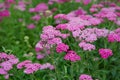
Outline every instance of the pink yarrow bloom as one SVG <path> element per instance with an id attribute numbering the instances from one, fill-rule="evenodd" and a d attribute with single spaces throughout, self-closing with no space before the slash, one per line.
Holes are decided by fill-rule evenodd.
<path id="1" fill-rule="evenodd" d="M 38 21 L 42 18 L 41 17 L 40 15 L 36 15 L 34 16 L 30 19 Z"/>
<path id="2" fill-rule="evenodd" d="M 37 59 L 43 59 L 45 56 L 45 54 L 37 53 Z"/>
<path id="3" fill-rule="evenodd" d="M 43 12 L 49 9 L 48 8 L 48 7 L 46 3 L 42 3 L 38 4 L 35 8 L 35 12 Z"/>
<path id="4" fill-rule="evenodd" d="M 120 42 L 120 28 L 116 29 L 116 30 L 111 32 L 108 36 L 108 41 L 111 42 L 116 42 L 114 41 L 119 42 Z"/>
<path id="5" fill-rule="evenodd" d="M 46 64 L 41 65 L 40 70 L 47 69 L 53 70 L 54 68 L 54 66 L 49 63 L 44 63 Z"/>
<path id="6" fill-rule="evenodd" d="M 68 51 L 66 55 L 64 57 L 65 60 L 69 60 L 73 62 L 77 61 L 81 59 L 79 55 L 76 55 L 78 54 L 74 51 L 70 50 L 71 51 Z"/>
<path id="7" fill-rule="evenodd" d="M 8 74 L 9 76 L 9 72 L 12 68 L 13 70 L 13 65 L 18 63 L 19 61 L 14 55 L 10 54 L 9 55 L 5 53 L 1 52 L 3 53 L 0 53 L 0 74 L 3 75 L 5 79 L 8 79 L 9 78 Z"/>
<path id="8" fill-rule="evenodd" d="M 80 74 L 79 80 L 93 80 L 91 76 L 86 74 L 82 74 L 81 76 Z"/>
<path id="9" fill-rule="evenodd" d="M 83 0 L 83 4 L 86 5 L 90 3 L 92 1 L 90 0 Z"/>
<path id="10" fill-rule="evenodd" d="M 111 49 L 105 49 L 101 48 L 100 50 L 99 48 L 99 53 L 103 59 L 107 59 L 109 57 L 113 55 L 113 53 Z"/>
<path id="11" fill-rule="evenodd" d="M 19 0 L 18 5 L 15 6 L 15 9 L 17 9 L 21 11 L 25 11 L 26 10 L 26 6 L 25 2 L 21 1 L 20 2 Z"/>
<path id="12" fill-rule="evenodd" d="M 5 17 L 9 17 L 10 16 L 10 12 L 7 10 L 2 10 L 4 11 L 0 12 L 0 16 Z"/>
<path id="13" fill-rule="evenodd" d="M 41 65 L 42 64 L 36 63 L 32 63 L 31 61 L 27 60 L 25 61 L 24 61 L 18 64 L 17 67 L 19 69 L 25 68 L 24 73 L 29 74 L 30 74 L 37 71 L 38 69 L 39 71 L 39 69 Z"/>
<path id="14" fill-rule="evenodd" d="M 34 29 L 36 26 L 35 25 L 31 23 L 32 24 L 30 24 L 26 27 L 29 29 Z"/>
<path id="15" fill-rule="evenodd" d="M 58 53 L 67 52 L 67 51 L 69 48 L 69 46 L 63 43 L 61 43 L 56 46 L 56 50 Z"/>
<path id="16" fill-rule="evenodd" d="M 80 42 L 79 45 L 79 47 L 84 48 L 82 49 L 86 51 L 89 50 L 87 51 L 95 50 L 95 48 L 96 50 L 95 45 L 88 43 L 84 42 Z"/>

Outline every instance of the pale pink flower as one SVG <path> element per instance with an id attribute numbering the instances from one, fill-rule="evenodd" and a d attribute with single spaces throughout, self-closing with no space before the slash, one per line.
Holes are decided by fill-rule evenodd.
<path id="1" fill-rule="evenodd" d="M 35 25 L 31 23 L 32 24 L 27 25 L 27 28 L 30 29 L 34 29 L 36 26 Z"/>

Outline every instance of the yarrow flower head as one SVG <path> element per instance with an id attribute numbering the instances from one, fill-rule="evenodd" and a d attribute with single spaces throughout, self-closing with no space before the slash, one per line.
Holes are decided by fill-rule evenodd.
<path id="1" fill-rule="evenodd" d="M 38 21 L 42 18 L 41 17 L 40 15 L 36 15 L 34 16 L 30 19 Z"/>
<path id="2" fill-rule="evenodd" d="M 10 78 L 9 77 L 8 75 L 10 74 L 8 73 L 12 68 L 13 70 L 13 65 L 17 64 L 19 61 L 14 55 L 9 55 L 5 53 L 1 52 L 3 53 L 0 53 L 0 74 L 5 76 L 3 77 L 6 79 Z M 7 76 L 7 77 L 6 78 L 6 76 Z"/>
<path id="3" fill-rule="evenodd" d="M 115 30 L 110 32 L 110 34 L 108 36 L 108 41 L 111 42 L 116 42 L 114 41 L 119 42 L 120 42 L 120 28 L 119 28 Z"/>
<path id="4" fill-rule="evenodd" d="M 93 80 L 91 76 L 86 74 L 81 74 L 79 78 L 79 80 Z"/>
<path id="5" fill-rule="evenodd" d="M 61 43 L 62 43 L 62 37 L 64 39 L 68 37 L 70 35 L 68 34 L 64 34 L 59 31 L 61 30 L 57 30 L 55 27 L 51 26 L 45 26 L 43 29 L 41 36 L 40 34 L 41 40 L 36 44 L 35 48 L 36 52 L 42 51 L 44 49 L 42 48 L 47 49 L 46 51 L 51 49 L 49 48 L 51 48 L 55 45 L 57 45 Z M 46 53 L 46 52 L 45 51 L 45 53 Z"/>
<path id="6" fill-rule="evenodd" d="M 43 59 L 45 56 L 45 54 L 37 53 L 37 59 Z"/>
<path id="7" fill-rule="evenodd" d="M 89 50 L 87 51 L 95 50 L 95 45 L 88 43 L 84 42 L 80 42 L 79 45 L 79 47 L 83 48 L 83 50 L 86 50 L 84 51 Z"/>
<path id="8" fill-rule="evenodd" d="M 27 28 L 30 29 L 34 29 L 36 26 L 35 25 L 31 23 L 32 24 L 27 25 Z"/>
<path id="9" fill-rule="evenodd" d="M 77 61 L 81 59 L 79 55 L 76 55 L 78 54 L 74 51 L 70 50 L 71 51 L 68 51 L 66 55 L 64 57 L 65 60 L 69 60 L 73 62 Z"/>
<path id="10" fill-rule="evenodd" d="M 10 12 L 8 10 L 4 10 L 0 12 L 0 16 L 3 17 L 9 17 L 10 16 Z"/>
<path id="11" fill-rule="evenodd" d="M 26 61 L 20 62 L 17 66 L 17 68 L 20 69 L 25 68 L 24 73 L 29 74 L 30 74 L 38 70 L 39 70 L 39 69 L 41 65 L 42 64 L 36 63 L 32 63 L 32 62 L 28 60 L 24 60 Z"/>
<path id="12" fill-rule="evenodd" d="M 59 53 L 63 52 L 67 52 L 67 51 L 69 48 L 69 46 L 63 43 L 61 43 L 56 46 L 56 51 Z"/>
<path id="13" fill-rule="evenodd" d="M 46 64 L 41 65 L 40 70 L 47 69 L 53 70 L 55 67 L 49 63 L 44 63 Z"/>
<path id="14" fill-rule="evenodd" d="M 83 0 L 83 4 L 86 5 L 90 3 L 92 1 L 90 0 Z"/>
<path id="15" fill-rule="evenodd" d="M 25 11 L 26 9 L 26 5 L 24 1 L 19 1 L 17 5 L 16 4 L 14 8 L 21 11 Z"/>
<path id="16" fill-rule="evenodd" d="M 105 49 L 101 48 L 100 50 L 99 48 L 99 53 L 103 59 L 107 59 L 109 57 L 113 55 L 113 53 L 111 49 Z"/>
<path id="17" fill-rule="evenodd" d="M 42 12 L 48 10 L 48 7 L 46 3 L 42 3 L 38 4 L 35 8 L 35 12 Z"/>

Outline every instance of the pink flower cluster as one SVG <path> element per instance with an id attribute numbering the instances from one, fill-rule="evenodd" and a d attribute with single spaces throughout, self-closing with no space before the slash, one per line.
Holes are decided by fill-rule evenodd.
<path id="1" fill-rule="evenodd" d="M 82 0 L 84 5 L 88 5 L 91 1 L 92 0 Z"/>
<path id="2" fill-rule="evenodd" d="M 26 61 L 20 62 L 17 66 L 17 68 L 20 69 L 25 68 L 24 73 L 29 74 L 30 74 L 40 69 L 41 64 L 37 63 L 32 63 L 32 62 L 28 60 L 24 60 Z"/>
<path id="3" fill-rule="evenodd" d="M 87 28 L 85 29 L 81 31 L 82 30 L 73 31 L 73 35 L 76 39 L 78 36 L 79 40 L 83 41 L 90 42 L 90 43 L 95 41 L 98 39 L 96 38 L 107 37 L 109 30 L 105 29 L 91 28 Z"/>
<path id="4" fill-rule="evenodd" d="M 101 48 L 100 50 L 99 48 L 99 53 L 103 59 L 107 59 L 109 57 L 113 55 L 112 50 L 110 49 L 105 49 Z"/>
<path id="5" fill-rule="evenodd" d="M 54 70 L 54 66 L 49 63 L 44 63 L 46 64 L 41 65 L 40 70 L 47 69 Z"/>
<path id="6" fill-rule="evenodd" d="M 115 8 L 111 7 L 107 8 L 102 8 L 100 12 L 96 14 L 93 15 L 99 18 L 106 18 L 111 21 L 116 21 L 117 15 L 115 13 Z"/>
<path id="7" fill-rule="evenodd" d="M 93 4 L 91 8 L 90 7 L 90 12 L 94 13 L 92 12 L 98 12 L 99 10 L 100 9 L 104 7 L 104 5 L 100 4 Z"/>
<path id="8" fill-rule="evenodd" d="M 62 39 L 60 38 L 64 38 L 64 39 L 68 37 L 70 35 L 68 34 L 64 34 L 59 31 L 60 30 L 55 30 L 57 29 L 52 26 L 45 26 L 43 29 L 43 33 L 40 35 L 41 39 L 38 43 L 37 43 L 35 48 L 37 52 L 38 52 L 44 49 L 45 47 L 48 51 L 51 47 L 54 47 L 52 46 L 60 43 L 62 43 Z"/>
<path id="9" fill-rule="evenodd" d="M 64 14 L 58 14 L 55 16 L 54 17 L 56 20 L 57 22 L 59 17 L 59 22 L 56 23 L 60 23 L 62 19 L 63 20 L 67 20 L 68 22 L 64 24 L 60 24 L 55 27 L 58 29 L 62 29 L 63 31 L 63 29 L 67 30 L 72 31 L 80 29 L 84 29 L 86 26 L 90 26 L 93 25 L 94 26 L 100 24 L 102 21 L 102 19 L 97 18 L 90 15 L 86 15 L 86 12 L 82 9 L 80 7 L 80 9 L 73 11 L 66 15 Z"/>
<path id="10" fill-rule="evenodd" d="M 73 62 L 77 61 L 81 59 L 79 55 L 77 55 L 77 53 L 75 51 L 71 50 L 69 50 L 69 46 L 63 43 L 59 43 L 61 44 L 57 44 L 56 48 L 56 52 L 60 53 L 65 52 L 66 52 L 65 56 L 64 57 L 65 60 L 68 60 Z"/>
<path id="11" fill-rule="evenodd" d="M 56 26 L 57 29 L 65 29 L 65 30 L 74 31 L 79 29 L 84 29 L 85 28 L 85 26 L 90 26 L 90 25 L 97 25 L 101 23 L 101 20 L 99 20 L 98 18 L 93 18 L 93 17 L 87 19 L 82 19 L 82 18 L 85 18 L 85 16 L 84 17 L 83 16 L 80 16 L 80 17 L 69 17 L 69 20 L 68 23 L 63 24 L 62 25 L 60 24 Z M 86 17 L 88 17 L 86 16 Z"/>
<path id="12" fill-rule="evenodd" d="M 120 17 L 120 7 L 115 4 L 116 3 L 110 2 L 100 2 L 102 3 L 92 5 L 92 7 L 90 9 L 91 12 L 95 12 L 95 14 L 92 15 L 96 16 L 94 17 L 101 18 L 101 20 L 103 20 L 107 18 L 108 20 L 113 21 L 118 25 L 120 25 L 120 21 L 119 21 L 118 17 Z M 106 7 L 107 6 L 109 7 Z M 97 12 L 98 13 L 96 13 L 96 12 Z"/>
<path id="13" fill-rule="evenodd" d="M 15 1 L 13 0 L 5 0 L 4 2 L 0 3 L 0 21 L 5 17 L 9 17 L 10 15 L 10 11 L 8 10 L 10 7 L 10 5 Z"/>
<path id="14" fill-rule="evenodd" d="M 54 16 L 55 21 L 56 19 L 56 24 L 59 24 L 63 22 L 61 21 L 68 21 L 68 19 L 66 15 L 64 14 L 58 14 Z"/>
<path id="15" fill-rule="evenodd" d="M 69 48 L 69 46 L 63 43 L 61 43 L 56 46 L 56 50 L 58 53 L 67 52 Z"/>
<path id="16" fill-rule="evenodd" d="M 41 16 L 45 16 L 47 13 L 48 7 L 46 3 L 38 3 L 40 4 L 36 5 L 37 6 L 33 8 L 29 8 L 29 12 L 31 13 L 35 13 L 35 15 L 30 18 L 30 19 L 34 21 L 34 23 L 31 23 L 27 25 L 28 30 L 29 29 L 33 29 L 37 26 L 34 25 L 39 22 L 38 21 L 41 19 Z M 48 12 L 53 13 L 51 11 Z M 40 16 L 40 14 L 41 14 L 41 15 Z"/>
<path id="17" fill-rule="evenodd" d="M 5 53 L 1 52 L 3 53 L 0 53 L 0 73 L 2 76 L 3 74 L 5 78 L 8 79 L 10 74 L 8 73 L 12 68 L 13 70 L 13 65 L 17 64 L 19 61 L 15 56 L 11 54 L 11 56 L 9 53 L 9 55 Z"/>
<path id="18" fill-rule="evenodd" d="M 37 53 L 37 59 L 43 59 L 45 56 L 45 54 Z"/>
<path id="19" fill-rule="evenodd" d="M 79 9 L 72 11 L 66 15 L 69 17 L 75 17 L 82 16 L 87 14 L 87 12 L 81 8 L 77 8 Z"/>
<path id="20" fill-rule="evenodd" d="M 79 78 L 79 80 L 93 80 L 91 76 L 86 74 L 81 74 Z"/>
<path id="21" fill-rule="evenodd" d="M 34 16 L 30 19 L 37 21 L 39 21 L 41 18 L 42 17 L 38 14 Z"/>
<path id="22" fill-rule="evenodd" d="M 92 51 L 90 50 L 95 50 L 95 46 L 92 44 L 89 43 L 95 42 L 98 38 L 105 37 L 107 37 L 109 33 L 109 30 L 105 29 L 91 28 L 87 28 L 83 30 L 81 30 L 79 29 L 72 32 L 73 37 L 79 40 L 80 41 L 81 41 L 79 44 L 80 47 L 84 49 L 82 50 L 87 50 Z"/>
<path id="23" fill-rule="evenodd" d="M 111 42 L 116 42 L 114 41 L 119 42 L 120 42 L 120 28 L 119 28 L 115 30 L 110 32 L 110 34 L 108 36 L 108 41 Z"/>
<path id="24" fill-rule="evenodd" d="M 68 51 L 67 52 L 67 53 L 64 57 L 65 60 L 69 60 L 73 62 L 77 61 L 81 59 L 79 55 L 76 55 L 78 54 L 74 51 L 70 50 Z"/>
<path id="25" fill-rule="evenodd" d="M 30 7 L 29 12 L 43 12 L 49 9 L 48 8 L 48 7 L 46 3 L 42 3 L 38 4 L 35 8 L 31 8 Z"/>
<path id="26" fill-rule="evenodd" d="M 4 10 L 0 12 L 0 16 L 3 17 L 9 17 L 10 16 L 10 12 L 8 10 Z"/>
<path id="27" fill-rule="evenodd" d="M 95 45 L 88 43 L 84 42 L 80 42 L 79 45 L 79 47 L 83 48 L 83 50 L 86 50 L 84 51 L 89 50 L 87 51 L 95 50 Z"/>
<path id="28" fill-rule="evenodd" d="M 26 26 L 28 27 L 26 28 L 30 29 L 34 29 L 36 26 L 32 23 Z"/>
<path id="29" fill-rule="evenodd" d="M 27 4 L 30 4 L 32 2 L 30 1 L 26 2 L 23 0 L 22 0 L 18 1 L 18 3 L 13 7 L 16 9 L 21 11 L 25 11 L 26 9 Z"/>

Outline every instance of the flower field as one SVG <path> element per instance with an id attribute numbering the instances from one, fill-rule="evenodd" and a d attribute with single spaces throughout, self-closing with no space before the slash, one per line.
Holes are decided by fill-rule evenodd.
<path id="1" fill-rule="evenodd" d="M 0 0 L 0 80 L 120 80 L 120 0 Z"/>

